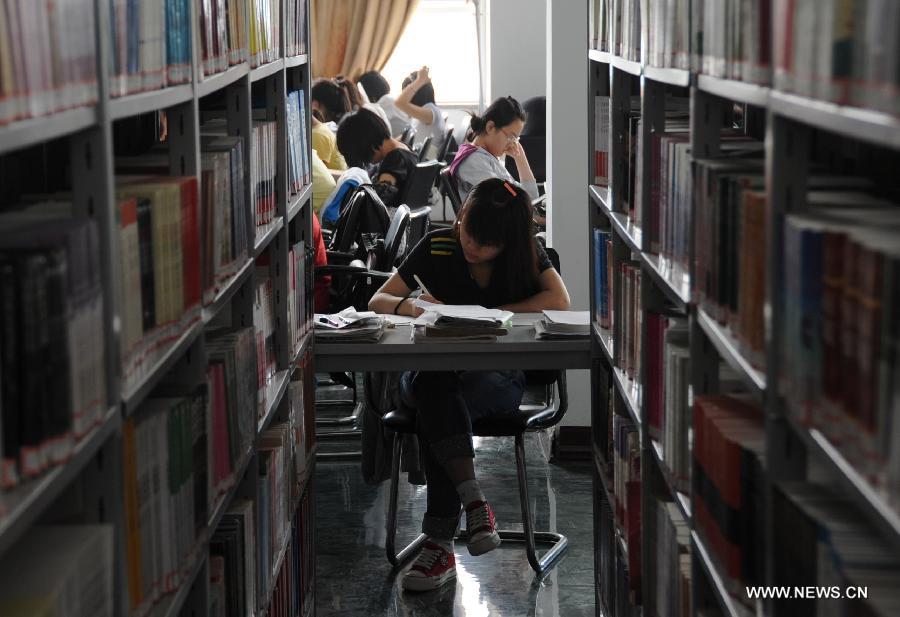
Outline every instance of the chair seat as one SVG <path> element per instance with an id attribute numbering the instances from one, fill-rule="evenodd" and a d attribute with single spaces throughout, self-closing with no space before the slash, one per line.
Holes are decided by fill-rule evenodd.
<path id="1" fill-rule="evenodd" d="M 537 428 L 544 421 L 553 416 L 554 410 L 531 404 L 520 406 L 516 413 L 502 416 L 480 419 L 473 422 L 473 435 L 478 436 L 514 436 L 524 432 L 530 428 Z M 386 413 L 382 420 L 385 427 L 399 433 L 414 433 L 416 426 L 416 410 L 408 407 L 402 407 Z"/>

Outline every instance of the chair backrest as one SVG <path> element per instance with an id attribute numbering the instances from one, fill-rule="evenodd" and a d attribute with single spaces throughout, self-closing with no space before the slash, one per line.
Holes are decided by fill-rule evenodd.
<path id="1" fill-rule="evenodd" d="M 415 246 L 419 243 L 426 234 L 428 230 L 430 218 L 430 214 L 433 209 L 429 206 L 424 206 L 411 211 L 409 231 L 407 243 L 407 253 Z"/>
<path id="2" fill-rule="evenodd" d="M 449 125 L 445 133 L 443 141 L 436 157 L 436 160 L 449 163 L 452 159 L 448 161 L 448 156 L 451 150 L 451 145 L 455 145 L 455 141 L 453 138 L 454 129 L 453 125 Z"/>
<path id="3" fill-rule="evenodd" d="M 440 169 L 440 163 L 436 161 L 432 160 L 418 163 L 412 171 L 406 181 L 398 201 L 409 206 L 412 210 L 429 204 L 431 194 L 431 190 Z"/>
<path id="4" fill-rule="evenodd" d="M 411 125 L 404 130 L 399 139 L 403 143 L 412 149 L 415 137 L 416 132 Z"/>
<path id="5" fill-rule="evenodd" d="M 428 152 L 431 146 L 433 139 L 430 135 L 420 144 L 418 151 L 418 161 L 423 162 L 427 157 Z"/>
<path id="6" fill-rule="evenodd" d="M 407 240 L 407 234 L 410 224 L 410 209 L 405 205 L 399 205 L 394 214 L 387 232 L 384 237 L 384 249 L 379 259 L 372 265 L 371 269 L 384 272 L 389 272 L 394 266 L 401 249 Z"/>
<path id="7" fill-rule="evenodd" d="M 455 179 L 450 172 L 450 167 L 445 167 L 440 173 L 440 178 L 443 192 L 449 199 L 453 208 L 454 214 L 458 215 L 461 206 L 461 202 Z"/>

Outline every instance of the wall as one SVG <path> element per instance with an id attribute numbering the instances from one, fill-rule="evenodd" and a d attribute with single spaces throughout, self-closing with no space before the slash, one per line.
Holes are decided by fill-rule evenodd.
<path id="1" fill-rule="evenodd" d="M 548 0 L 489 0 L 488 26 L 490 55 L 489 78 L 489 91 L 485 95 L 488 103 L 496 97 L 510 95 L 522 101 L 535 96 L 546 95 L 547 37 L 546 19 Z"/>
<path id="2" fill-rule="evenodd" d="M 546 2 L 546 18 L 548 61 L 546 67 L 548 139 L 547 166 L 547 191 L 549 195 L 548 243 L 559 251 L 563 277 L 571 296 L 573 310 L 589 310 L 589 242 L 588 207 L 587 74 L 587 2 L 583 0 L 566 0 Z M 568 371 L 569 410 L 562 424 L 572 426 L 590 426 L 590 383 L 588 371 Z"/>

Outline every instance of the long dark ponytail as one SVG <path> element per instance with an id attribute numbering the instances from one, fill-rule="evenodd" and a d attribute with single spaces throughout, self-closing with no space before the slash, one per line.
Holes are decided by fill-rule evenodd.
<path id="1" fill-rule="evenodd" d="M 533 210 L 530 198 L 524 190 L 513 183 L 496 178 L 489 178 L 475 186 L 460 209 L 454 229 L 458 235 L 459 224 L 464 224 L 466 232 L 477 244 L 504 247 L 495 261 L 495 270 L 499 269 L 507 297 L 513 302 L 522 300 L 539 292 L 539 278 L 533 221 Z"/>

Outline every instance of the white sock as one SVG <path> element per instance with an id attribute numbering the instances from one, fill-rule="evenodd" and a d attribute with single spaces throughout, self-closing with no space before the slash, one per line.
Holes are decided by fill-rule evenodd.
<path id="1" fill-rule="evenodd" d="M 473 502 L 482 501 L 486 501 L 479 484 L 477 480 L 473 479 L 462 482 L 455 487 L 457 491 L 464 508 Z"/>

